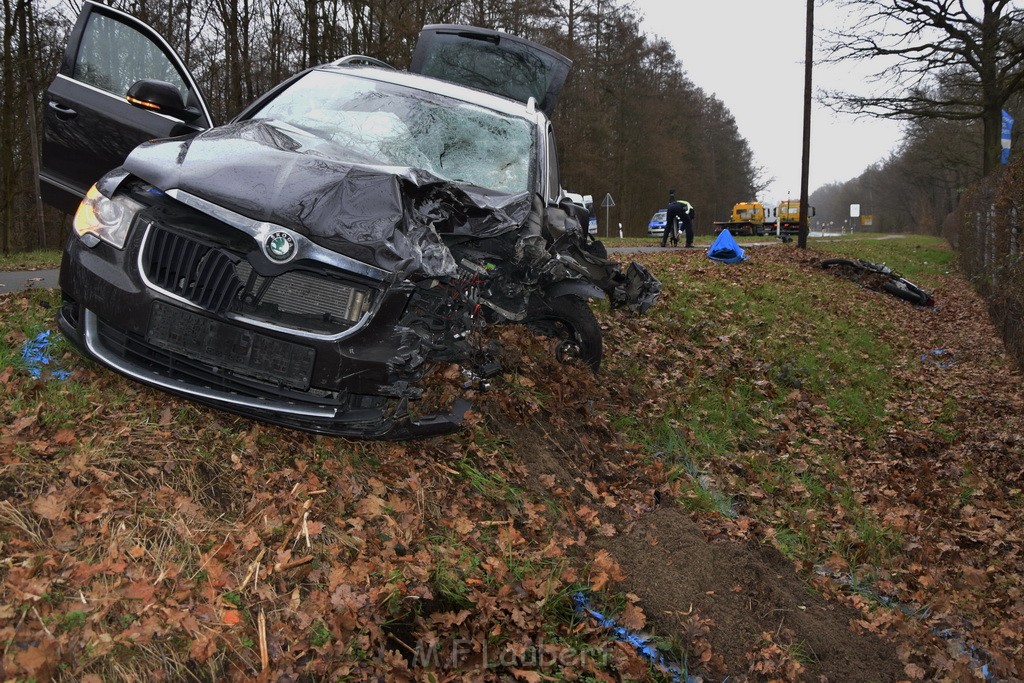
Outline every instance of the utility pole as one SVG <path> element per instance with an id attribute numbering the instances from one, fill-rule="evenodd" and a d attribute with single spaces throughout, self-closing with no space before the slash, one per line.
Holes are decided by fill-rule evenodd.
<path id="1" fill-rule="evenodd" d="M 813 41 L 813 26 L 814 0 L 806 0 L 807 11 L 806 26 L 805 77 L 804 106 L 802 162 L 800 196 L 800 218 L 798 244 L 799 248 L 806 249 L 809 230 L 809 192 L 808 187 L 809 175 L 810 139 L 812 93 Z"/>

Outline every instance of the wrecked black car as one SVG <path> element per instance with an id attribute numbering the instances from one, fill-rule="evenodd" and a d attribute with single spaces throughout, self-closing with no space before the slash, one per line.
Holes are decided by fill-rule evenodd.
<path id="1" fill-rule="evenodd" d="M 556 340 L 556 354 L 600 366 L 601 332 L 586 300 L 603 295 L 613 306 L 643 312 L 659 297 L 659 282 L 636 263 L 622 270 L 587 233 L 587 214 L 566 199 L 560 186 L 550 113 L 569 68 L 569 60 L 539 45 L 495 31 L 437 24 L 423 29 L 408 73 L 361 55 L 307 70 L 266 93 L 224 126 L 214 127 L 196 83 L 176 55 L 152 29 L 120 11 L 86 0 L 59 71 L 45 98 L 42 186 L 47 201 L 76 211 L 60 270 L 63 303 L 57 319 L 63 334 L 92 359 L 148 385 L 257 419 L 317 432 L 367 438 L 401 438 L 442 433 L 458 427 L 466 406 L 416 420 L 409 417 L 409 401 L 421 396 L 417 383 L 434 363 L 459 363 L 474 382 L 495 375 L 501 368 L 472 341 L 485 324 L 519 322 Z"/>

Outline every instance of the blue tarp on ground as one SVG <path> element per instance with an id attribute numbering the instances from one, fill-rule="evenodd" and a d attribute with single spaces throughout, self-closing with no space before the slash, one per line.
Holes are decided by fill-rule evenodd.
<path id="1" fill-rule="evenodd" d="M 728 229 L 723 229 L 717 238 L 709 248 L 707 254 L 710 259 L 726 263 L 737 263 L 747 259 L 743 250 L 738 244 L 733 237 Z"/>

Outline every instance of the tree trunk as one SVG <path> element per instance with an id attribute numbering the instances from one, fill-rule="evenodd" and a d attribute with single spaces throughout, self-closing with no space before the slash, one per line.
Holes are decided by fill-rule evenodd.
<path id="1" fill-rule="evenodd" d="M 46 226 L 44 217 L 42 200 L 39 188 L 40 160 L 37 128 L 36 105 L 35 99 L 32 95 L 33 90 L 26 93 L 25 101 L 27 106 L 27 123 L 30 145 L 29 150 L 33 175 L 31 182 L 33 189 L 37 226 L 37 241 L 39 249 L 46 249 Z"/>
<path id="2" fill-rule="evenodd" d="M 40 167 L 35 94 L 38 90 L 33 66 L 34 58 L 31 47 L 35 43 L 33 26 L 32 5 L 28 0 L 22 0 L 22 10 L 18 19 L 18 54 L 21 67 L 20 71 L 24 74 L 24 103 L 27 114 L 26 121 L 29 142 L 28 151 L 33 175 L 29 183 L 32 188 L 35 208 L 37 242 L 40 249 L 46 249 L 46 228 L 38 182 Z"/>
<path id="3" fill-rule="evenodd" d="M 999 26 L 1001 17 L 992 0 L 985 0 L 981 26 L 979 71 L 983 108 L 982 112 L 983 134 L 983 175 L 987 175 L 996 169 L 1001 157 L 1001 113 L 1005 98 L 1001 97 L 998 72 L 1000 43 Z"/>
<path id="4" fill-rule="evenodd" d="M 9 254 L 12 248 L 14 187 L 16 186 L 14 148 L 16 125 L 15 104 L 16 92 L 15 83 L 16 79 L 13 50 L 13 39 L 15 31 L 14 17 L 10 0 L 3 0 L 3 49 L 1 78 L 3 85 L 3 105 L 0 109 L 0 148 L 3 152 L 0 156 L 0 247 L 4 254 Z"/>
<path id="5" fill-rule="evenodd" d="M 995 170 L 1000 165 L 1001 149 L 1002 107 L 989 105 L 985 109 L 982 119 L 983 123 L 983 175 L 987 175 Z"/>
<path id="6" fill-rule="evenodd" d="M 319 21 L 317 3 L 315 0 L 306 0 L 305 4 L 306 36 L 306 59 L 304 65 L 306 67 L 314 66 L 321 63 Z"/>

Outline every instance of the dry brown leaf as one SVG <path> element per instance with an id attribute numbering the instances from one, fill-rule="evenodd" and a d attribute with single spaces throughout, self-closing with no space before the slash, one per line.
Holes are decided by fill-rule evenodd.
<path id="1" fill-rule="evenodd" d="M 142 581 L 134 581 L 126 588 L 122 589 L 122 596 L 127 599 L 131 599 L 140 600 L 147 603 L 152 601 L 155 594 L 156 588 L 152 584 Z"/>
<path id="2" fill-rule="evenodd" d="M 927 673 L 925 669 L 918 665 L 913 663 L 909 663 L 904 667 L 904 671 L 910 680 L 923 680 Z"/>
<path id="3" fill-rule="evenodd" d="M 51 674 L 59 660 L 56 643 L 51 640 L 47 640 L 37 646 L 30 646 L 26 650 L 19 652 L 15 658 L 18 664 L 26 670 L 35 680 L 49 680 Z"/>
<path id="4" fill-rule="evenodd" d="M 618 618 L 619 622 L 625 627 L 635 631 L 642 630 L 646 624 L 646 616 L 641 607 L 633 603 L 628 603 L 623 609 Z"/>
<path id="5" fill-rule="evenodd" d="M 54 443 L 61 445 L 70 445 L 76 443 L 78 439 L 74 429 L 65 428 L 58 431 L 53 438 Z"/>
<path id="6" fill-rule="evenodd" d="M 51 521 L 56 521 L 64 519 L 68 517 L 67 506 L 67 501 L 61 496 L 57 494 L 50 494 L 37 497 L 32 506 L 32 510 L 39 516 Z"/>

